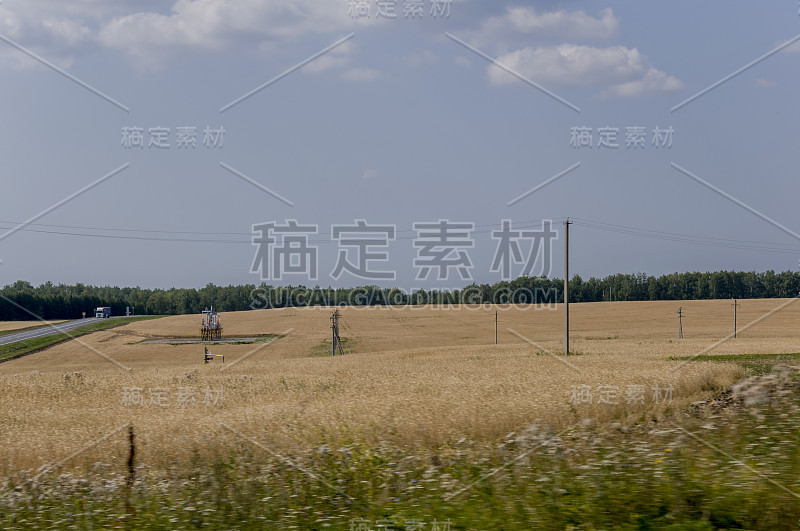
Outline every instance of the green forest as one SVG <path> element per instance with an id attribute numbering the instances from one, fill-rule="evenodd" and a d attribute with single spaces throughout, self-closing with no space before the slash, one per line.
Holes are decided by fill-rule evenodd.
<path id="1" fill-rule="evenodd" d="M 65 319 L 81 318 L 83 311 L 90 317 L 97 306 L 111 306 L 113 315 L 124 315 L 127 307 L 137 315 L 173 315 L 198 313 L 213 305 L 218 311 L 229 311 L 322 305 L 403 305 L 476 303 L 519 304 L 563 302 L 563 279 L 540 277 L 521 277 L 512 281 L 489 284 L 471 284 L 459 290 L 443 291 L 438 290 L 409 292 L 394 288 L 367 286 L 348 288 L 331 288 L 296 286 L 277 287 L 266 285 L 217 286 L 211 283 L 200 289 L 157 289 L 44 283 L 36 287 L 21 280 L 0 289 L 0 320 Z M 715 272 L 675 273 L 656 277 L 643 274 L 621 274 L 584 280 L 577 274 L 570 279 L 570 302 L 774 298 L 790 298 L 800 294 L 800 272 L 739 272 L 719 271 Z"/>

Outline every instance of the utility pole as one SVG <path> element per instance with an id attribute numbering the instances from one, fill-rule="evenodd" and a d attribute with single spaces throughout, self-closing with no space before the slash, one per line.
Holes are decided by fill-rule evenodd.
<path id="1" fill-rule="evenodd" d="M 734 332 L 733 337 L 736 338 L 737 336 L 737 313 L 738 301 L 734 298 L 733 301 L 732 305 L 734 309 Z"/>
<path id="2" fill-rule="evenodd" d="M 565 257 L 564 280 L 564 306 L 565 310 L 564 317 L 564 333 L 565 337 L 564 342 L 564 352 L 565 356 L 569 356 L 569 288 L 568 284 L 569 280 L 569 225 L 573 223 L 568 219 L 564 222 L 565 230 Z"/>
<path id="3" fill-rule="evenodd" d="M 677 313 L 679 317 L 679 329 L 678 338 L 681 339 L 683 338 L 682 327 L 682 318 L 684 314 L 683 313 L 683 308 L 679 306 L 679 309 Z"/>
<path id="4" fill-rule="evenodd" d="M 331 327 L 332 331 L 332 356 L 336 356 L 337 348 L 341 356 L 343 354 L 339 332 L 339 320 L 341 316 L 340 312 L 336 308 L 332 314 L 330 318 L 332 323 Z"/>
<path id="5" fill-rule="evenodd" d="M 495 321 L 495 343 L 497 346 L 498 342 L 498 313 L 496 310 Z"/>

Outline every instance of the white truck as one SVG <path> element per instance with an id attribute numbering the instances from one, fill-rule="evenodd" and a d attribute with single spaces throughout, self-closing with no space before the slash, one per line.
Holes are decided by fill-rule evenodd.
<path id="1" fill-rule="evenodd" d="M 109 318 L 111 315 L 111 307 L 98 307 L 96 310 L 96 318 Z"/>

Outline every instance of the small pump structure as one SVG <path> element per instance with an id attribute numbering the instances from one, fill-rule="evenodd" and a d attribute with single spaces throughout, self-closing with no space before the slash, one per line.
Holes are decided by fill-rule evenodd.
<path id="1" fill-rule="evenodd" d="M 209 347 L 204 347 L 204 362 L 202 363 L 206 364 L 215 359 L 213 358 L 221 358 L 221 359 L 224 364 L 224 355 L 219 354 L 215 354 L 209 353 L 208 348 Z"/>
<path id="2" fill-rule="evenodd" d="M 206 309 L 202 311 L 203 316 L 200 331 L 201 341 L 212 341 L 221 339 L 222 329 L 221 319 L 219 315 L 212 306 L 210 310 Z"/>

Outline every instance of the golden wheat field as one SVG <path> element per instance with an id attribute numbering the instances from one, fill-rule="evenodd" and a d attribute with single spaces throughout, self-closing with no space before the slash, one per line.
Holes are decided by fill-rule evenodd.
<path id="1" fill-rule="evenodd" d="M 123 427 L 132 424 L 137 431 L 139 459 L 148 466 L 164 466 L 256 441 L 269 451 L 290 451 L 338 441 L 385 441 L 408 446 L 438 446 L 464 438 L 493 441 L 538 421 L 557 431 L 588 418 L 625 423 L 697 400 L 741 377 L 741 369 L 734 364 L 670 360 L 675 355 L 797 352 L 800 347 L 800 305 L 790 300 L 744 300 L 738 312 L 739 338 L 718 343 L 734 330 L 731 301 L 571 303 L 571 357 L 562 357 L 563 318 L 560 306 L 542 307 L 342 308 L 341 333 L 347 348 L 345 356 L 330 357 L 330 308 L 278 309 L 223 314 L 224 338 L 272 334 L 281 336 L 268 343 L 210 345 L 210 351 L 226 358 L 202 364 L 203 345 L 140 344 L 143 340 L 197 335 L 201 316 L 193 315 L 138 322 L 86 336 L 0 365 L 0 473 L 36 468 L 47 462 L 69 461 L 66 466 L 105 465 L 124 458 L 126 450 Z M 677 340 L 677 307 L 684 307 L 683 340 Z M 496 310 L 499 324 L 498 345 L 494 344 Z"/>

